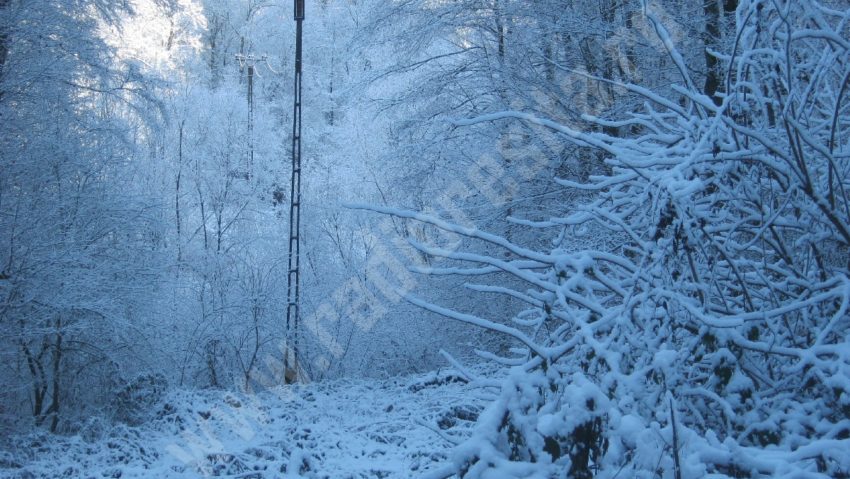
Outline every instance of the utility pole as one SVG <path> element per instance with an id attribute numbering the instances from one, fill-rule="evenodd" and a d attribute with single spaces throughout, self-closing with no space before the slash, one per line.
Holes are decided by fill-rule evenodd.
<path id="1" fill-rule="evenodd" d="M 254 139 L 253 130 L 254 118 L 253 83 L 256 61 L 266 61 L 266 54 L 258 58 L 252 54 L 247 55 L 237 54 L 235 56 L 240 65 L 240 71 L 242 66 L 246 66 L 248 79 L 248 92 L 247 97 L 249 110 L 248 119 L 248 150 L 246 156 L 246 179 L 250 181 L 253 172 L 254 156 Z"/>
<path id="2" fill-rule="evenodd" d="M 284 381 L 288 384 L 299 381 L 298 345 L 300 310 L 300 279 L 299 275 L 300 257 L 300 221 L 301 187 L 300 183 L 301 173 L 301 110 L 302 88 L 302 27 L 305 16 L 305 0 L 294 0 L 294 18 L 296 23 L 294 97 L 292 144 L 292 159 L 290 223 L 289 250 L 288 259 L 287 306 L 286 329 L 286 345 L 284 363 Z"/>

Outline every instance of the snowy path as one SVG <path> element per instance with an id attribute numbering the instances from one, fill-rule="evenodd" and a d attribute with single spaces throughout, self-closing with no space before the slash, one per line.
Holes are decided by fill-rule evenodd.
<path id="1" fill-rule="evenodd" d="M 244 478 L 408 478 L 428 470 L 447 457 L 452 441 L 466 436 L 481 406 L 469 386 L 444 373 L 376 381 L 340 381 L 280 389 L 272 393 L 250 396 L 213 392 L 172 394 L 151 421 L 138 427 L 121 426 L 98 432 L 90 431 L 71 438 L 52 438 L 47 435 L 31 436 L 18 441 L 15 450 L 0 454 L 0 477 L 122 477 L 201 477 L 206 476 Z"/>

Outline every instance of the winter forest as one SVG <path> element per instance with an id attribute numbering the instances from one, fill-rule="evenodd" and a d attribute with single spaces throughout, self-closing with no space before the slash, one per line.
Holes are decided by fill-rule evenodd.
<path id="1" fill-rule="evenodd" d="M 850 1 L 839 0 L 0 0 L 0 477 L 19 478 L 577 478 L 850 478 Z"/>

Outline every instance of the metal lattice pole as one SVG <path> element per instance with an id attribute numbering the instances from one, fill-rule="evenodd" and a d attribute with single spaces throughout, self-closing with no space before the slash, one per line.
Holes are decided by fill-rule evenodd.
<path id="1" fill-rule="evenodd" d="M 300 313 L 300 250 L 301 162 L 302 53 L 302 26 L 304 18 L 304 0 L 294 0 L 294 18 L 296 23 L 294 97 L 292 144 L 292 153 L 291 200 L 289 221 L 290 225 L 288 265 L 287 300 L 286 335 L 286 349 L 284 363 L 284 378 L 286 383 L 292 383 L 298 381 L 299 377 L 298 350 L 298 332 Z"/>
<path id="2" fill-rule="evenodd" d="M 253 177 L 254 154 L 254 99 L 253 90 L 255 67 L 255 63 L 259 61 L 266 61 L 266 55 L 259 56 L 238 54 L 235 57 L 240 64 L 240 70 L 242 66 L 247 66 L 248 88 L 247 98 L 249 111 L 248 116 L 248 150 L 246 156 L 246 166 L 245 179 L 249 180 Z"/>

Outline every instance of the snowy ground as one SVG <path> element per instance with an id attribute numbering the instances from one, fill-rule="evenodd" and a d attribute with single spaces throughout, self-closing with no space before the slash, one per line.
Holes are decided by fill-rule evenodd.
<path id="1" fill-rule="evenodd" d="M 246 395 L 213 391 L 171 393 L 146 423 L 137 427 L 119 426 L 104 427 L 94 422 L 76 437 L 58 437 L 42 434 L 18 439 L 11 450 L 0 453 L 0 477 L 23 478 L 50 477 L 114 478 L 217 477 L 252 478 L 410 478 L 434 468 L 446 458 L 455 441 L 466 437 L 483 404 L 473 389 L 454 375 L 446 372 L 377 381 L 340 381 L 282 388 L 256 395 Z"/>

